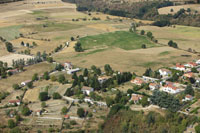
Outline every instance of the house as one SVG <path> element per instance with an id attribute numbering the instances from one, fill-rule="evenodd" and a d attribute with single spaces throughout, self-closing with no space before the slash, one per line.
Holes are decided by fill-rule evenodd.
<path id="1" fill-rule="evenodd" d="M 186 73 L 182 76 L 185 78 L 191 78 L 195 75 L 191 72 L 187 73 Z"/>
<path id="2" fill-rule="evenodd" d="M 186 70 L 185 66 L 180 64 L 181 63 L 177 63 L 176 66 L 176 68 L 174 69 L 181 71 L 185 71 Z"/>
<path id="3" fill-rule="evenodd" d="M 80 68 L 75 68 L 77 69 L 71 69 L 67 71 L 67 74 L 71 74 L 70 75 L 76 72 L 80 71 Z"/>
<path id="4" fill-rule="evenodd" d="M 143 80 L 147 82 L 155 82 L 159 80 L 159 79 L 154 78 L 145 76 L 142 76 Z"/>
<path id="5" fill-rule="evenodd" d="M 188 67 L 193 68 L 198 66 L 198 64 L 194 62 L 188 62 L 190 63 L 183 65 L 186 67 Z"/>
<path id="6" fill-rule="evenodd" d="M 138 102 L 144 97 L 142 95 L 136 94 L 132 94 L 130 101 L 133 101 L 136 105 L 136 103 L 140 103 Z"/>
<path id="7" fill-rule="evenodd" d="M 64 119 L 70 119 L 70 116 L 68 115 L 64 115 Z"/>
<path id="8" fill-rule="evenodd" d="M 92 100 L 89 98 L 84 98 L 84 102 L 85 102 L 89 103 L 94 104 L 93 100 Z"/>
<path id="9" fill-rule="evenodd" d="M 84 86 L 81 88 L 81 91 L 85 94 L 89 95 L 90 93 L 94 91 L 94 89 L 90 87 Z"/>
<path id="10" fill-rule="evenodd" d="M 145 83 L 143 80 L 137 77 L 135 79 L 131 80 L 131 83 L 141 86 L 144 82 Z"/>
<path id="11" fill-rule="evenodd" d="M 200 59 L 196 61 L 196 64 L 199 64 L 200 66 Z"/>
<path id="12" fill-rule="evenodd" d="M 173 73 L 169 70 L 167 69 L 159 69 L 159 72 L 162 77 L 169 76 Z"/>
<path id="13" fill-rule="evenodd" d="M 8 73 L 15 74 L 19 72 L 19 69 L 11 69 L 6 72 Z"/>
<path id="14" fill-rule="evenodd" d="M 149 86 L 150 90 L 152 90 L 152 91 L 156 89 L 159 89 L 160 85 L 159 87 L 159 84 L 155 83 L 150 83 Z"/>
<path id="15" fill-rule="evenodd" d="M 33 81 L 31 80 L 26 80 L 28 81 L 21 82 L 22 87 L 23 86 L 25 86 L 29 83 Z"/>
<path id="16" fill-rule="evenodd" d="M 74 69 L 73 68 L 72 63 L 70 62 L 65 62 L 63 65 L 64 68 L 68 70 Z"/>
<path id="17" fill-rule="evenodd" d="M 35 110 L 35 114 L 38 116 L 42 115 L 42 111 L 41 110 L 37 110 L 36 112 Z"/>
<path id="18" fill-rule="evenodd" d="M 21 104 L 20 100 L 10 100 L 8 104 L 9 105 L 20 105 Z"/>
<path id="19" fill-rule="evenodd" d="M 102 76 L 98 77 L 98 80 L 100 84 L 104 83 L 106 81 L 111 77 L 108 76 Z"/>
<path id="20" fill-rule="evenodd" d="M 192 96 L 188 94 L 187 94 L 184 99 L 181 100 L 184 101 L 189 101 L 193 100 L 193 96 Z"/>
<path id="21" fill-rule="evenodd" d="M 171 94 L 176 94 L 180 92 L 180 89 L 176 88 L 178 87 L 175 87 L 173 83 L 168 83 L 170 84 L 166 84 L 162 89 L 163 91 Z"/>

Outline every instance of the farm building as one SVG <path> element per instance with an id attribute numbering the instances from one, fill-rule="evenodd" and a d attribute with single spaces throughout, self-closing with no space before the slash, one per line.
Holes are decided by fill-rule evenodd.
<path id="1" fill-rule="evenodd" d="M 152 90 L 152 91 L 156 89 L 159 89 L 160 85 L 156 83 L 150 83 L 149 86 L 150 90 Z"/>
<path id="2" fill-rule="evenodd" d="M 10 100 L 8 104 L 9 105 L 20 105 L 21 104 L 20 100 Z"/>
<path id="3" fill-rule="evenodd" d="M 81 90 L 83 93 L 89 95 L 92 91 L 93 93 L 94 89 L 90 87 L 84 86 L 83 86 Z"/>
<path id="4" fill-rule="evenodd" d="M 170 70 L 166 69 L 159 69 L 159 72 L 161 76 L 165 77 L 166 76 L 170 76 L 172 73 Z"/>
<path id="5" fill-rule="evenodd" d="M 130 101 L 132 101 L 136 104 L 140 102 L 139 101 L 144 97 L 142 95 L 136 94 L 132 94 Z"/>
<path id="6" fill-rule="evenodd" d="M 63 66 L 66 70 L 70 70 L 73 69 L 72 63 L 70 62 L 65 62 L 63 65 Z"/>
<path id="7" fill-rule="evenodd" d="M 72 74 L 76 72 L 80 71 L 80 68 L 75 68 L 77 69 L 72 69 L 67 71 L 67 74 Z"/>
<path id="8" fill-rule="evenodd" d="M 141 86 L 144 82 L 145 83 L 143 80 L 137 77 L 133 80 L 131 80 L 131 84 L 132 82 L 133 84 Z"/>

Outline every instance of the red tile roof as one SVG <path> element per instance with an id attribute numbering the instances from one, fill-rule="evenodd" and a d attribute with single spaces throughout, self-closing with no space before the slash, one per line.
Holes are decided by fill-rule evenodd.
<path id="1" fill-rule="evenodd" d="M 138 94 L 132 94 L 131 100 L 136 101 L 140 100 L 143 96 Z"/>
<path id="2" fill-rule="evenodd" d="M 20 102 L 20 100 L 10 100 L 9 103 L 15 103 Z"/>

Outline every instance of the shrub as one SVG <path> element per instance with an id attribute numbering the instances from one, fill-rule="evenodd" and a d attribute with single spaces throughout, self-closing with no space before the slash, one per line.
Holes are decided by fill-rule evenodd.
<path id="1" fill-rule="evenodd" d="M 53 99 L 61 99 L 62 97 L 59 93 L 55 92 L 53 94 Z"/>
<path id="2" fill-rule="evenodd" d="M 78 108 L 77 113 L 77 114 L 80 118 L 84 117 L 85 112 L 83 108 Z"/>
<path id="3" fill-rule="evenodd" d="M 48 100 L 49 96 L 48 98 L 48 92 L 42 92 L 39 94 L 39 98 L 41 101 L 45 101 Z"/>

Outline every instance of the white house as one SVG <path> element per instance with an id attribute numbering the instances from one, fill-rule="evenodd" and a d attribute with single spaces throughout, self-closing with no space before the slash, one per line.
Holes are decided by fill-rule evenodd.
<path id="1" fill-rule="evenodd" d="M 98 80 L 100 84 L 104 83 L 106 81 L 111 77 L 108 76 L 102 76 L 98 77 Z"/>
<path id="2" fill-rule="evenodd" d="M 35 110 L 35 114 L 38 116 L 42 115 L 42 111 L 41 110 L 37 110 L 36 112 Z"/>
<path id="3" fill-rule="evenodd" d="M 20 100 L 10 100 L 8 104 L 9 105 L 20 105 L 21 104 Z"/>
<path id="4" fill-rule="evenodd" d="M 92 91 L 93 93 L 94 89 L 90 87 L 84 86 L 83 86 L 81 90 L 83 93 L 89 95 Z"/>
<path id="5" fill-rule="evenodd" d="M 72 69 L 67 71 L 67 74 L 72 74 L 76 72 L 80 71 L 80 68 L 75 68 L 77 69 Z"/>
<path id="6" fill-rule="evenodd" d="M 187 94 L 183 100 L 182 98 L 183 103 L 185 101 L 189 101 L 193 100 L 193 96 L 192 96 L 188 94 Z"/>
<path id="7" fill-rule="evenodd" d="M 84 98 L 84 102 L 88 102 L 89 103 L 94 104 L 93 100 L 92 100 L 89 98 Z"/>
<path id="8" fill-rule="evenodd" d="M 73 69 L 72 63 L 70 62 L 65 62 L 63 65 L 63 66 L 66 70 L 70 70 Z"/>
<path id="9" fill-rule="evenodd" d="M 180 92 L 180 89 L 176 87 L 172 84 L 166 84 L 162 89 L 163 91 L 171 94 L 176 94 Z"/>
<path id="10" fill-rule="evenodd" d="M 160 85 L 156 83 L 150 83 L 149 86 L 150 90 L 152 90 L 152 91 L 156 89 L 159 89 Z"/>
<path id="11" fill-rule="evenodd" d="M 31 82 L 31 80 L 26 80 L 28 81 L 21 82 L 22 87 L 23 86 L 27 86 L 26 85 Z"/>
<path id="12" fill-rule="evenodd" d="M 196 64 L 199 64 L 200 66 L 200 59 L 196 61 Z"/>
<path id="13" fill-rule="evenodd" d="M 159 69 L 159 72 L 161 76 L 165 77 L 166 76 L 170 76 L 172 73 L 170 70 L 166 69 Z"/>
<path id="14" fill-rule="evenodd" d="M 159 80 L 159 79 L 154 78 L 145 76 L 142 76 L 143 80 L 147 82 L 155 82 Z"/>

